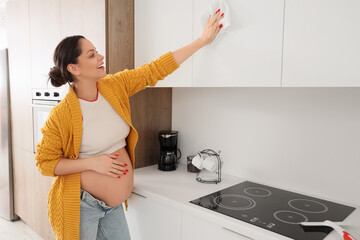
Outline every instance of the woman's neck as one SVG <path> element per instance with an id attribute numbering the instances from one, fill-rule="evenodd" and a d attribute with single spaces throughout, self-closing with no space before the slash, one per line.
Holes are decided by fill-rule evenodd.
<path id="1" fill-rule="evenodd" d="M 78 83 L 76 85 L 75 82 L 72 86 L 78 98 L 81 98 L 88 101 L 93 101 L 97 99 L 98 94 L 97 90 L 98 91 L 96 83 L 94 84 L 90 84 L 82 85 Z"/>

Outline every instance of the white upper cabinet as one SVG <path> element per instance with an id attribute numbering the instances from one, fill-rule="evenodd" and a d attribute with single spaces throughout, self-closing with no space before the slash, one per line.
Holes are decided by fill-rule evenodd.
<path id="1" fill-rule="evenodd" d="M 30 30 L 31 67 L 32 88 L 53 88 L 50 81 L 48 83 L 48 75 L 50 68 L 54 66 L 53 57 L 54 50 L 61 40 L 67 36 L 74 35 L 82 35 L 92 42 L 99 52 L 105 56 L 105 0 L 90 0 L 86 1 L 78 0 L 53 0 L 49 1 L 37 0 L 29 0 Z M 67 88 L 67 84 L 61 87 Z"/>
<path id="2" fill-rule="evenodd" d="M 290 1 L 286 1 L 285 10 L 284 53 L 283 78 L 283 86 L 315 86 L 360 86 L 360 1 L 356 0 L 294 0 Z"/>
<path id="3" fill-rule="evenodd" d="M 44 0 L 31 0 L 29 3 L 29 14 L 30 22 L 29 20 L 30 32 L 31 68 L 31 84 L 32 88 L 49 88 L 53 87 L 50 81 L 48 83 L 48 74 L 51 68 L 54 66 L 53 57 L 54 50 L 61 39 L 60 24 L 60 0 L 42 1 Z"/>
<path id="4" fill-rule="evenodd" d="M 284 0 L 228 0 L 232 24 L 230 31 L 224 34 L 212 45 L 208 45 L 198 51 L 184 62 L 175 72 L 157 83 L 156 87 L 186 87 L 190 86 L 205 87 L 262 86 L 281 86 L 281 72 L 284 4 Z M 135 0 L 135 68 L 150 62 L 166 52 L 180 49 L 200 37 L 203 32 L 205 16 L 208 12 L 213 1 L 205 0 L 166 1 L 158 0 Z"/>
<path id="5" fill-rule="evenodd" d="M 211 87 L 263 86 L 281 86 L 281 70 L 282 50 L 283 28 L 283 20 L 284 0 L 228 0 L 227 3 L 230 9 L 231 21 L 231 29 L 215 41 L 213 45 L 208 45 L 196 52 L 193 57 L 193 86 Z M 200 37 L 203 31 L 203 21 L 207 19 L 209 10 L 213 1 L 205 0 L 194 0 L 194 39 Z"/>
<path id="6" fill-rule="evenodd" d="M 189 44 L 193 41 L 193 0 L 149 0 L 135 0 L 135 68 L 155 60 L 162 55 L 169 51 L 174 51 Z M 180 68 L 175 71 L 164 79 L 157 83 L 156 87 L 187 87 L 192 85 L 192 56 L 180 65 Z"/>
<path id="7" fill-rule="evenodd" d="M 106 48 L 106 43 L 105 39 L 106 35 L 105 6 L 105 0 L 61 0 L 61 37 L 64 38 L 68 36 L 75 35 L 82 35 L 92 43 L 100 54 L 102 54 L 105 58 Z M 105 66 L 106 68 L 106 62 L 104 57 Z"/>

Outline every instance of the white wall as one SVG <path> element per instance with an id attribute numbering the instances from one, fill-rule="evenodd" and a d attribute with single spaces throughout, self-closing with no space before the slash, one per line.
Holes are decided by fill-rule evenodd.
<path id="1" fill-rule="evenodd" d="M 186 156 L 207 148 L 222 151 L 221 156 L 224 162 L 223 169 L 224 173 L 302 193 L 306 193 L 336 201 L 356 204 L 360 203 L 360 88 L 173 88 L 172 130 L 179 130 L 179 147 L 183 154 L 182 163 L 186 163 Z"/>
<path id="2" fill-rule="evenodd" d="M 0 49 L 3 49 L 8 47 L 7 40 L 6 21 L 6 4 L 7 0 L 0 0 Z"/>

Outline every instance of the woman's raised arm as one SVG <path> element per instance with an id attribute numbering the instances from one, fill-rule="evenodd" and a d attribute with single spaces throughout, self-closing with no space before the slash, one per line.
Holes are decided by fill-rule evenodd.
<path id="1" fill-rule="evenodd" d="M 220 20 L 225 16 L 223 14 L 219 16 L 220 12 L 219 9 L 213 17 L 209 16 L 208 22 L 201 37 L 200 37 L 193 42 L 173 52 L 172 53 L 175 60 L 178 64 L 178 65 L 182 64 L 185 60 L 191 56 L 197 51 L 201 48 L 210 43 L 214 40 L 216 36 L 219 32 L 222 26 L 223 25 L 219 25 Z"/>
<path id="2" fill-rule="evenodd" d="M 157 59 L 132 70 L 127 69 L 113 74 L 108 74 L 106 77 L 113 89 L 124 90 L 129 98 L 136 93 L 144 89 L 148 86 L 155 86 L 158 81 L 163 79 L 180 67 L 181 62 L 182 63 L 199 49 L 213 41 L 220 30 L 222 26 L 219 22 L 225 16 L 220 14 L 220 10 L 218 10 L 213 17 L 209 16 L 207 24 L 201 36 L 193 42 L 173 52 L 168 52 L 164 54 Z M 122 92 L 118 93 L 122 95 Z"/>

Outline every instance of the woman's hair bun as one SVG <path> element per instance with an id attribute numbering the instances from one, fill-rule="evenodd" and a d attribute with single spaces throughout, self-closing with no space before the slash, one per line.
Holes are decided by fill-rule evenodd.
<path id="1" fill-rule="evenodd" d="M 60 42 L 55 49 L 53 56 L 54 67 L 50 69 L 48 81 L 51 80 L 51 84 L 55 87 L 59 87 L 67 83 L 74 82 L 73 76 L 67 69 L 68 64 L 78 64 L 78 57 L 81 55 L 82 51 L 79 39 L 83 39 L 86 38 L 80 35 L 75 35 L 66 37 L 62 40 Z"/>
<path id="2" fill-rule="evenodd" d="M 55 87 L 59 87 L 66 83 L 66 81 L 62 76 L 61 70 L 57 67 L 55 66 L 51 68 L 50 67 L 49 78 L 50 80 L 52 85 Z"/>

